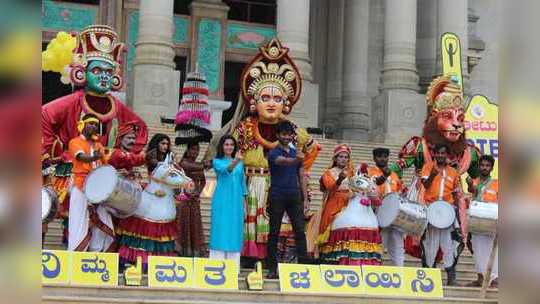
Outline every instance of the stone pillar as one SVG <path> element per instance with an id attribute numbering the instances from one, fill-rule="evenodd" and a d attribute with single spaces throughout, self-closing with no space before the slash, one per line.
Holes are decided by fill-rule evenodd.
<path id="1" fill-rule="evenodd" d="M 179 88 L 180 74 L 175 69 L 173 44 L 172 40 L 174 28 L 173 17 L 173 0 L 140 0 L 139 21 L 139 29 L 133 70 L 134 76 L 134 88 L 132 102 L 133 109 L 142 116 L 148 123 L 157 123 L 160 116 L 172 117 L 177 113 L 179 101 Z"/>
<path id="2" fill-rule="evenodd" d="M 205 73 L 209 90 L 209 97 L 218 100 L 223 99 L 224 95 L 223 91 L 226 41 L 226 34 L 227 15 L 229 7 L 220 0 L 195 0 L 190 4 L 191 14 L 191 35 L 193 44 L 191 48 L 190 65 L 190 70 L 194 70 L 197 65 L 200 71 Z"/>
<path id="3" fill-rule="evenodd" d="M 405 0 L 397 1 L 387 0 L 385 10 L 385 26 L 384 49 L 384 63 L 382 80 L 383 84 L 383 89 L 402 89 L 416 91 L 418 90 L 418 77 L 416 67 L 416 20 L 417 0 Z"/>
<path id="4" fill-rule="evenodd" d="M 382 91 L 375 101 L 374 106 L 383 117 L 374 117 L 374 139 L 378 141 L 393 142 L 401 142 L 413 135 L 420 134 L 422 122 L 425 116 L 425 103 L 422 96 L 418 92 L 418 76 L 416 68 L 416 22 L 417 0 L 403 0 L 399 1 L 387 0 L 385 10 L 384 64 L 382 78 Z"/>
<path id="5" fill-rule="evenodd" d="M 333 0 L 328 3 L 329 10 L 328 13 L 328 29 L 327 52 L 326 77 L 326 90 L 325 115 L 323 125 L 323 129 L 331 138 L 335 138 L 341 136 L 340 128 L 341 120 L 342 93 L 343 81 L 343 69 L 344 21 L 345 7 L 344 0 Z"/>
<path id="6" fill-rule="evenodd" d="M 442 74 L 442 65 L 440 47 L 440 37 L 443 33 L 448 32 L 454 33 L 459 37 L 461 45 L 461 58 L 464 87 L 464 92 L 467 96 L 470 90 L 467 55 L 468 53 L 468 0 L 438 0 L 438 10 L 437 14 L 438 20 L 437 55 L 436 65 L 437 64 L 436 76 Z"/>
<path id="7" fill-rule="evenodd" d="M 343 58 L 342 101 L 341 118 L 340 125 L 343 139 L 356 139 L 366 141 L 370 140 L 371 116 L 371 107 L 372 97 L 368 94 L 369 42 L 369 28 L 370 0 L 345 0 L 344 15 Z"/>
<path id="8" fill-rule="evenodd" d="M 276 28 L 278 37 L 284 46 L 290 49 L 289 54 L 299 69 L 303 80 L 303 85 L 301 97 L 293 109 L 290 117 L 294 122 L 303 127 L 314 127 L 318 126 L 318 115 L 319 93 L 318 85 L 313 83 L 312 69 L 309 51 L 309 32 L 310 0 L 277 0 L 277 21 Z"/>

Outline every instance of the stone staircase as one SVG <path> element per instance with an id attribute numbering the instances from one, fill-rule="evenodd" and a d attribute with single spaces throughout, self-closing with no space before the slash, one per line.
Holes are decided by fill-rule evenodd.
<path id="1" fill-rule="evenodd" d="M 265 286 L 263 291 L 257 292 L 248 291 L 246 286 L 245 279 L 249 270 L 243 268 L 239 280 L 239 291 L 213 291 L 199 289 L 175 290 L 159 288 L 118 286 L 118 287 L 61 286 L 51 285 L 43 285 L 42 303 L 220 303 L 355 303 L 361 302 L 370 303 L 498 303 L 498 289 L 488 289 L 486 299 L 480 299 L 480 288 L 453 287 L 444 286 L 444 299 L 393 298 L 359 295 L 344 295 L 334 296 L 326 294 L 310 294 L 308 299 L 303 295 L 279 292 L 279 282 L 275 280 L 265 280 Z M 318 188 L 318 180 L 322 173 L 331 163 L 333 148 L 337 143 L 345 142 L 351 145 L 353 152 L 353 159 L 355 166 L 364 161 L 372 165 L 372 157 L 371 152 L 374 147 L 385 146 L 391 150 L 391 160 L 395 160 L 401 146 L 397 145 L 382 145 L 373 143 L 351 142 L 326 139 L 318 139 L 322 146 L 322 150 L 312 169 L 310 183 L 313 195 L 311 209 L 315 211 L 321 207 L 322 194 Z M 475 279 L 476 275 L 473 257 L 466 249 L 460 259 L 457 269 L 457 275 L 458 283 L 463 284 Z M 43 246 L 48 249 L 66 249 L 61 243 L 62 235 L 59 221 L 55 221 L 49 224 L 49 229 Z M 205 237 L 208 241 L 210 219 L 210 197 L 202 197 L 201 211 Z M 159 132 L 167 134 L 174 140 L 174 130 L 172 126 L 162 125 L 149 127 L 151 135 Z M 420 261 L 415 258 L 406 256 L 405 266 L 421 267 Z M 404 175 L 404 183 L 408 185 L 412 177 L 412 170 L 407 170 Z M 207 176 L 209 186 L 215 179 L 214 171 L 208 171 Z M 179 147 L 173 147 L 174 153 L 183 153 L 183 149 Z M 391 264 L 388 257 L 385 253 L 384 258 L 384 265 Z M 205 143 L 201 148 L 201 158 L 207 148 Z M 443 283 L 445 276 L 443 272 Z"/>

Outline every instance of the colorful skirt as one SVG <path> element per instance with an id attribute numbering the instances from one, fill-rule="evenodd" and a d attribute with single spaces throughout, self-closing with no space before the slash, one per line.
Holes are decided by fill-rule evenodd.
<path id="1" fill-rule="evenodd" d="M 249 177 L 247 184 L 248 188 L 248 200 L 247 213 L 244 234 L 244 244 L 241 254 L 242 256 L 251 257 L 262 259 L 266 257 L 266 245 L 268 240 L 269 226 L 269 219 L 266 213 L 266 208 L 268 195 L 269 181 L 269 176 L 258 175 L 254 175 Z"/>
<path id="2" fill-rule="evenodd" d="M 381 265 L 383 249 L 382 241 L 378 226 L 377 219 L 371 207 L 360 203 L 361 198 L 357 196 L 349 201 L 348 206 L 337 215 L 332 224 L 330 234 L 326 242 L 321 245 L 320 250 L 320 257 L 324 261 L 346 265 Z"/>
<path id="3" fill-rule="evenodd" d="M 120 220 L 116 229 L 118 245 L 118 251 L 121 264 L 136 264 L 137 257 L 141 256 L 143 264 L 147 264 L 148 260 L 148 256 L 176 256 L 175 247 L 175 242 L 177 235 L 177 228 L 175 219 L 169 222 L 152 222 L 136 216 L 132 216 L 125 219 Z"/>

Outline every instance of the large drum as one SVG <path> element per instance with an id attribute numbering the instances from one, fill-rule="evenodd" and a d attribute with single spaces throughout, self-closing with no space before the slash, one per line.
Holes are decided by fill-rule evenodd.
<path id="1" fill-rule="evenodd" d="M 386 228 L 391 226 L 400 230 L 408 234 L 421 236 L 428 225 L 426 207 L 417 203 L 410 201 L 396 193 L 389 193 L 383 199 L 382 204 L 377 213 L 378 223 L 381 228 Z"/>
<path id="2" fill-rule="evenodd" d="M 478 201 L 472 201 L 468 210 L 468 224 L 470 232 L 474 233 L 483 234 L 492 234 L 496 233 L 497 224 L 498 218 L 498 203 L 489 203 Z"/>
<path id="3" fill-rule="evenodd" d="M 445 201 L 440 200 L 432 203 L 428 206 L 427 211 L 427 217 L 429 224 L 435 227 L 440 229 L 444 229 L 448 228 L 453 225 L 456 218 L 456 214 L 453 206 L 449 203 Z"/>
<path id="4" fill-rule="evenodd" d="M 42 223 L 45 224 L 50 222 L 54 219 L 57 212 L 58 204 L 58 199 L 57 195 L 53 189 L 49 187 L 42 187 L 41 191 L 42 205 L 42 211 L 41 215 L 42 219 Z"/>
<path id="5" fill-rule="evenodd" d="M 111 166 L 105 165 L 95 169 L 87 176 L 84 187 L 84 193 L 89 202 L 93 204 L 101 204 L 109 208 L 116 217 L 125 218 L 134 214 L 139 205 L 141 200 L 142 188 L 138 183 L 124 178 L 118 174 L 117 170 Z"/>

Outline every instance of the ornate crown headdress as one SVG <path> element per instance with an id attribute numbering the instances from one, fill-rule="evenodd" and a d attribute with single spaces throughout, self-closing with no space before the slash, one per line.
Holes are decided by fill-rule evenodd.
<path id="1" fill-rule="evenodd" d="M 462 95 L 462 90 L 455 79 L 449 75 L 446 75 L 435 78 L 431 83 L 426 94 L 426 101 L 428 108 L 428 112 L 431 114 L 450 108 L 464 108 L 464 101 Z"/>
<path id="2" fill-rule="evenodd" d="M 126 48 L 123 43 L 118 42 L 118 35 L 111 27 L 104 25 L 91 25 L 82 30 L 77 36 L 77 40 L 76 47 L 73 51 L 73 60 L 71 66 L 70 77 L 72 82 L 76 85 L 81 86 L 86 83 L 85 73 L 88 63 L 93 60 L 99 60 L 107 62 L 113 65 L 115 69 L 113 77 L 113 90 L 120 90 L 123 84 L 121 74 L 122 54 Z"/>
<path id="3" fill-rule="evenodd" d="M 73 62 L 85 66 L 92 60 L 100 60 L 108 62 L 112 64 L 116 67 L 121 64 L 121 56 L 124 49 L 124 44 L 119 42 L 117 33 L 110 27 L 105 25 L 90 25 L 77 35 L 77 46 L 74 51 Z"/>
<path id="4" fill-rule="evenodd" d="M 266 46 L 260 47 L 258 55 L 247 65 L 242 74 L 241 80 L 242 88 L 241 92 L 245 102 L 251 112 L 255 112 L 255 104 L 261 89 L 269 85 L 273 85 L 279 87 L 285 96 L 284 113 L 288 114 L 300 96 L 301 90 L 301 79 L 300 74 L 296 66 L 288 55 L 289 49 L 282 46 L 278 39 L 274 38 Z"/>

